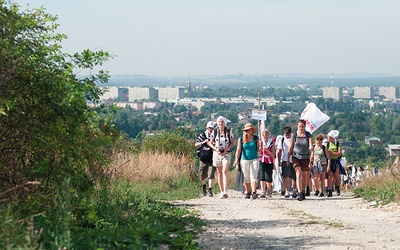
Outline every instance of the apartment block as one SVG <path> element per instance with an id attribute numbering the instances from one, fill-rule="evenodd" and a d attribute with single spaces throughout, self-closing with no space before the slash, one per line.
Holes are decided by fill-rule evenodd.
<path id="1" fill-rule="evenodd" d="M 183 87 L 162 87 L 158 88 L 158 99 L 161 101 L 168 99 L 182 99 L 184 96 L 184 92 L 185 88 Z"/>
<path id="2" fill-rule="evenodd" d="M 339 100 L 343 99 L 343 91 L 342 87 L 324 87 L 322 88 L 323 92 L 323 98 L 325 99 L 332 98 L 334 100 Z"/>
<path id="3" fill-rule="evenodd" d="M 100 89 L 106 90 L 105 91 L 105 93 L 99 98 L 102 100 L 111 100 L 128 101 L 128 88 L 114 87 L 105 87 Z"/>
<path id="4" fill-rule="evenodd" d="M 398 99 L 400 97 L 399 92 L 400 92 L 399 90 L 400 88 L 398 87 L 391 86 L 389 87 L 379 87 L 379 94 L 380 96 L 384 96 L 387 99 Z"/>
<path id="5" fill-rule="evenodd" d="M 354 98 L 357 99 L 373 99 L 374 95 L 373 94 L 373 88 L 371 87 L 365 87 L 355 86 L 354 89 Z"/>
<path id="6" fill-rule="evenodd" d="M 152 99 L 157 97 L 157 93 L 156 89 L 147 87 L 130 87 L 128 88 L 129 92 L 129 102 L 139 101 L 140 100 L 147 100 Z"/>

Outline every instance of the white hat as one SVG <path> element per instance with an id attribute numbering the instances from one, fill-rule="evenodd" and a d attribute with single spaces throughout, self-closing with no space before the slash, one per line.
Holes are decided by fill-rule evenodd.
<path id="1" fill-rule="evenodd" d="M 217 123 L 220 119 L 221 120 L 223 121 L 225 125 L 230 122 L 230 120 L 222 116 L 219 116 L 217 119 Z"/>
<path id="2" fill-rule="evenodd" d="M 214 128 L 214 122 L 213 121 L 209 121 L 206 126 L 206 128 Z"/>
<path id="3" fill-rule="evenodd" d="M 331 130 L 327 135 L 335 139 L 337 139 L 339 135 L 339 131 L 337 130 Z"/>

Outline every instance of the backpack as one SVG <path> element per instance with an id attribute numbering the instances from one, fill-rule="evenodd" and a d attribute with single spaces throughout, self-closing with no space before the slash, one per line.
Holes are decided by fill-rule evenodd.
<path id="1" fill-rule="evenodd" d="M 325 152 L 326 146 L 322 144 L 321 147 L 322 145 L 322 151 L 323 149 L 324 156 L 326 160 L 326 164 L 328 160 L 328 158 Z M 313 144 L 313 148 L 315 148 L 315 146 L 317 145 Z"/>
<path id="2" fill-rule="evenodd" d="M 228 143 L 229 145 L 230 143 L 230 139 L 231 141 L 230 134 L 230 129 L 226 127 L 225 126 L 224 134 L 224 138 L 228 138 Z M 216 130 L 215 128 L 213 133 L 214 137 L 214 141 L 215 139 L 220 132 L 218 127 Z M 228 137 L 227 136 L 228 133 Z"/>
<path id="3" fill-rule="evenodd" d="M 198 150 L 197 155 L 199 158 L 199 160 L 206 164 L 212 164 L 213 151 L 207 143 L 205 143 L 201 145 Z"/>

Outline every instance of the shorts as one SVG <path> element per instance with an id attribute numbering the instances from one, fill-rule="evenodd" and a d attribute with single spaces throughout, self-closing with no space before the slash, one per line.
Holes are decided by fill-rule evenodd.
<path id="1" fill-rule="evenodd" d="M 282 161 L 282 178 L 288 177 L 291 178 L 292 176 L 292 167 L 290 163 L 289 162 L 289 166 L 287 166 L 287 161 Z"/>
<path id="2" fill-rule="evenodd" d="M 322 174 L 322 173 L 327 171 L 327 164 L 325 164 L 321 165 L 320 162 L 318 162 L 314 164 L 312 171 L 312 173 Z"/>
<path id="3" fill-rule="evenodd" d="M 337 168 L 338 170 L 339 168 L 339 174 L 340 172 L 340 159 L 335 159 L 337 160 L 331 160 L 331 164 L 330 165 L 332 174 L 333 173 L 335 173 Z"/>
<path id="4" fill-rule="evenodd" d="M 215 179 L 215 177 L 216 167 L 215 167 L 210 164 L 206 164 L 200 161 L 200 166 L 199 171 L 201 178 L 201 180 L 210 179 Z"/>
<path id="5" fill-rule="evenodd" d="M 272 183 L 273 179 L 272 181 L 273 166 L 275 166 L 272 164 L 260 162 L 260 181 L 265 181 L 269 183 Z"/>
<path id="6" fill-rule="evenodd" d="M 293 156 L 292 158 L 293 166 L 294 168 L 301 167 L 301 170 L 304 171 L 309 171 L 309 167 L 310 159 L 299 159 Z"/>
<path id="7" fill-rule="evenodd" d="M 231 152 L 227 152 L 227 153 L 221 155 L 216 152 L 214 152 L 213 155 L 213 166 L 217 167 L 221 167 L 225 161 L 229 167 L 230 164 L 231 162 Z"/>

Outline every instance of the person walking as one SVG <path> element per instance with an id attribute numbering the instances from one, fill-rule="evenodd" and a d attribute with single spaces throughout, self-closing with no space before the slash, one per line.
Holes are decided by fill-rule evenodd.
<path id="1" fill-rule="evenodd" d="M 272 181 L 273 183 L 272 175 L 274 167 L 275 155 L 275 143 L 270 137 L 270 133 L 266 128 L 262 133 L 262 142 L 261 151 L 259 155 L 260 167 L 260 182 L 262 193 L 260 198 L 272 197 Z"/>
<path id="2" fill-rule="evenodd" d="M 218 182 L 221 193 L 220 194 L 220 198 L 228 198 L 227 190 L 228 184 L 228 168 L 230 164 L 231 160 L 231 148 L 234 144 L 234 136 L 232 132 L 226 125 L 230 121 L 226 118 L 220 115 L 217 119 L 217 127 L 211 135 L 208 145 L 214 150 L 213 155 L 213 166 L 215 166 L 217 170 L 218 178 Z"/>
<path id="3" fill-rule="evenodd" d="M 301 194 L 297 196 L 297 200 L 301 201 L 305 199 L 305 190 L 307 183 L 307 175 L 309 174 L 310 162 L 312 162 L 314 153 L 312 145 L 312 134 L 305 130 L 306 124 L 305 119 L 299 119 L 297 122 L 297 131 L 293 134 L 288 152 L 288 159 L 291 155 L 294 169 L 296 173 L 296 177 L 297 189 L 301 190 Z"/>
<path id="4" fill-rule="evenodd" d="M 199 170 L 201 181 L 202 187 L 201 191 L 203 196 L 207 196 L 206 189 L 207 185 L 206 184 L 206 180 L 208 177 L 208 196 L 213 198 L 213 185 L 215 177 L 215 173 L 216 169 L 212 164 L 212 158 L 213 150 L 209 147 L 208 143 L 214 130 L 214 123 L 210 120 L 206 125 L 206 130 L 201 133 L 197 138 L 195 143 L 195 147 L 200 147 L 200 150 L 209 150 L 207 157 L 199 159 Z"/>
<path id="5" fill-rule="evenodd" d="M 292 198 L 297 198 L 296 181 L 296 177 L 295 172 L 292 166 L 292 157 L 288 156 L 288 152 L 292 135 L 292 131 L 290 126 L 285 126 L 283 130 L 284 134 L 282 138 L 278 142 L 277 146 L 278 154 L 278 164 L 280 168 L 281 166 L 282 171 L 282 175 L 285 192 L 284 197 L 289 199 L 290 180 L 292 180 Z"/>
<path id="6" fill-rule="evenodd" d="M 314 152 L 313 169 L 314 181 L 316 190 L 314 195 L 317 196 L 323 197 L 324 195 L 325 176 L 327 171 L 328 166 L 330 166 L 330 158 L 328 150 L 322 143 L 324 139 L 324 135 L 319 133 L 316 137 L 316 142 L 314 146 L 313 147 Z"/>
<path id="7" fill-rule="evenodd" d="M 243 129 L 242 128 L 243 133 L 242 137 L 240 137 L 237 143 L 236 157 L 234 165 L 238 170 L 240 164 L 243 173 L 244 179 L 245 192 L 246 192 L 245 198 L 257 199 L 257 187 L 258 181 L 257 177 L 259 169 L 258 152 L 259 148 L 261 151 L 261 144 L 259 139 L 256 135 L 256 130 L 255 126 L 250 123 L 246 123 Z M 238 160 L 240 155 L 240 161 Z"/>
<path id="8" fill-rule="evenodd" d="M 283 185 L 282 172 L 282 167 L 279 166 L 278 151 L 278 149 L 277 149 L 279 141 L 281 141 L 283 137 L 282 135 L 278 135 L 277 137 L 271 139 L 274 141 L 275 147 L 274 167 L 272 175 L 273 183 L 272 182 L 273 191 L 282 195 L 285 195 L 285 190 Z"/>
<path id="9" fill-rule="evenodd" d="M 342 147 L 338 140 L 339 131 L 337 130 L 333 130 L 328 133 L 328 139 L 327 148 L 330 156 L 331 162 L 331 163 L 328 169 L 327 169 L 329 177 L 328 180 L 328 197 L 332 197 L 333 185 L 335 185 L 335 189 L 337 193 L 337 195 L 340 195 L 340 176 L 339 178 L 341 164 L 340 160 L 342 153 Z"/>

